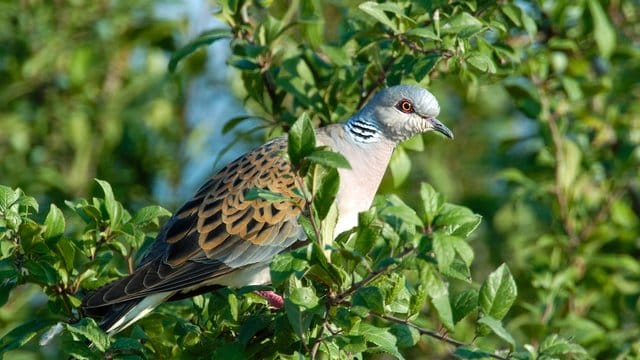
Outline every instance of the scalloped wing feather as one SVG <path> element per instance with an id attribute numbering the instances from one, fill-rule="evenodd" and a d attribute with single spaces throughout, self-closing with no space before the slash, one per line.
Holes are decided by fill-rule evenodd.
<path id="1" fill-rule="evenodd" d="M 216 280 L 238 269 L 257 263 L 268 262 L 277 254 L 307 239 L 297 221 L 305 202 L 293 191 L 299 183 L 286 156 L 287 144 L 286 138 L 282 137 L 267 143 L 229 164 L 203 185 L 192 199 L 183 205 L 167 223 L 136 271 L 132 274 L 109 284 L 86 297 L 83 302 L 83 307 L 88 310 L 127 301 L 162 292 L 177 291 L 216 284 Z M 269 201 L 260 198 L 247 200 L 244 193 L 254 187 L 278 193 L 291 200 Z"/>

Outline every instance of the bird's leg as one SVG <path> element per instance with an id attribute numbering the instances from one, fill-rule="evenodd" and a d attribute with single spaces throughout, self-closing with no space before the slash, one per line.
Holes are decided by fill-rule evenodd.
<path id="1" fill-rule="evenodd" d="M 279 310 L 283 307 L 284 303 L 284 300 L 282 296 L 273 291 L 269 290 L 256 290 L 255 293 L 265 299 L 269 304 L 269 306 L 275 309 Z"/>

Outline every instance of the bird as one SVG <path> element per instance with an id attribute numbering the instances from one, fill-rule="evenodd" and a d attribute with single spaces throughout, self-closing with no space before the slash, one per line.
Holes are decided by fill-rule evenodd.
<path id="1" fill-rule="evenodd" d="M 84 315 L 101 319 L 99 326 L 110 335 L 121 331 L 146 315 L 163 302 L 186 298 L 224 287 L 238 288 L 251 285 L 264 285 L 270 283 L 269 265 L 275 256 L 307 243 L 307 238 L 298 220 L 302 208 L 288 200 L 270 201 L 259 198 L 247 198 L 246 194 L 249 189 L 258 188 L 281 194 L 288 199 L 295 197 L 296 175 L 287 156 L 288 138 L 282 135 L 241 156 L 224 167 L 201 186 L 193 198 L 180 207 L 160 230 L 155 240 L 132 273 L 87 294 L 80 305 Z M 424 88 L 414 85 L 396 85 L 381 90 L 344 123 L 331 124 L 314 130 L 317 145 L 326 146 L 343 155 L 350 164 L 350 168 L 339 168 L 339 187 L 335 199 L 338 215 L 334 233 L 339 234 L 357 226 L 358 213 L 369 210 L 394 150 L 401 142 L 421 133 L 435 131 L 453 140 L 453 134 L 438 118 L 440 107 L 434 95 Z"/>

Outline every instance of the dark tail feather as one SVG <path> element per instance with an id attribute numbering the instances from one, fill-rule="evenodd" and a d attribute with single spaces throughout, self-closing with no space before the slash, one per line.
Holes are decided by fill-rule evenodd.
<path id="1" fill-rule="evenodd" d="M 128 301 L 108 306 L 107 310 L 100 321 L 99 325 L 105 332 L 109 329 L 120 319 L 132 309 L 139 304 L 142 299 L 134 299 Z"/>

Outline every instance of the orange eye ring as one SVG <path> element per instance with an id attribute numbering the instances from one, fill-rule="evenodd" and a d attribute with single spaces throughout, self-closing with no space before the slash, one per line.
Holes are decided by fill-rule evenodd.
<path id="1" fill-rule="evenodd" d="M 401 111 L 405 113 L 412 113 L 415 111 L 413 105 L 409 100 L 403 99 L 398 103 L 396 107 Z"/>

